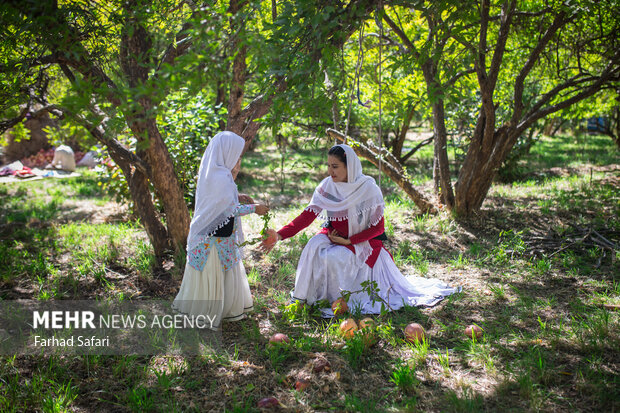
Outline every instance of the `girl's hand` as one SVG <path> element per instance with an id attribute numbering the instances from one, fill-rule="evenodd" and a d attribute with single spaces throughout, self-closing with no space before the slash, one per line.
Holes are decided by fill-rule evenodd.
<path id="1" fill-rule="evenodd" d="M 343 245 L 351 245 L 351 241 L 340 236 L 340 235 L 336 230 L 332 230 L 334 231 L 328 232 L 328 236 L 331 241 L 336 244 Z"/>
<path id="2" fill-rule="evenodd" d="M 238 198 L 240 204 L 253 204 L 254 202 L 254 201 L 249 195 L 245 194 L 240 194 L 239 193 Z"/>
<path id="3" fill-rule="evenodd" d="M 267 205 L 261 204 L 257 204 L 255 208 L 255 213 L 259 215 L 264 215 L 268 213 L 269 212 L 269 208 Z"/>
<path id="4" fill-rule="evenodd" d="M 280 237 L 275 230 L 271 229 L 269 229 L 265 232 L 266 237 L 261 243 L 261 244 L 259 248 L 261 251 L 268 252 L 271 250 L 280 239 Z"/>

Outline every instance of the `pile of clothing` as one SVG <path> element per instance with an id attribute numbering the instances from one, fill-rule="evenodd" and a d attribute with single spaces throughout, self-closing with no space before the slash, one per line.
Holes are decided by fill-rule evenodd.
<path id="1" fill-rule="evenodd" d="M 13 176 L 24 179 L 30 178 L 36 176 L 30 168 L 25 166 L 19 161 L 16 161 L 0 169 L 0 177 L 7 176 Z"/>

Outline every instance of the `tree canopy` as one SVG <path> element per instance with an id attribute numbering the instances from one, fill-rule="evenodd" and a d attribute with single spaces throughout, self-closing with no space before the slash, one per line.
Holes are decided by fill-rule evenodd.
<path id="1" fill-rule="evenodd" d="M 127 188 L 158 256 L 171 248 L 183 249 L 189 226 L 188 192 L 193 192 L 193 166 L 212 133 L 225 128 L 240 134 L 250 143 L 263 124 L 274 132 L 286 123 L 320 135 L 329 127 L 348 133 L 366 157 L 393 170 L 388 173 L 425 212 L 435 209 L 432 202 L 408 181 L 405 163 L 416 149 L 404 148 L 406 133 L 415 122 L 429 122 L 433 130 L 435 190 L 444 206 L 465 217 L 480 209 L 496 173 L 516 145 L 538 121 L 578 108 L 600 96 L 618 95 L 620 60 L 618 40 L 620 7 L 614 0 L 593 1 L 483 0 L 474 4 L 462 0 L 422 1 L 356 0 L 335 3 L 320 0 L 274 1 L 82 1 L 28 0 L 6 2 L 0 13 L 0 46 L 3 58 L 0 67 L 2 131 L 21 123 L 28 112 L 44 111 L 85 128 L 92 137 L 104 145 L 124 176 Z M 368 138 L 388 148 L 391 155 L 365 144 Z M 459 144 L 455 159 L 450 159 L 446 147 Z M 617 111 L 617 100 L 604 110 Z"/>

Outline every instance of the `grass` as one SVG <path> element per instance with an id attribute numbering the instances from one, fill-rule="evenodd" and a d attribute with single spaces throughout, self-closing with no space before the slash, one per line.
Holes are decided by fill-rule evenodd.
<path id="1" fill-rule="evenodd" d="M 198 356 L 0 356 L 0 411 L 258 411 L 257 400 L 276 396 L 286 411 L 501 411 L 617 411 L 620 407 L 620 313 L 603 306 L 620 304 L 620 264 L 611 251 L 578 242 L 549 245 L 541 241 L 571 237 L 577 227 L 605 231 L 617 244 L 620 225 L 618 158 L 608 138 L 562 136 L 541 141 L 521 164 L 521 178 L 511 183 L 495 183 L 477 219 L 459 223 L 446 213 L 416 216 L 416 207 L 385 180 L 387 245 L 402 273 L 441 279 L 464 289 L 431 309 L 409 308 L 375 317 L 377 343 L 369 348 L 360 335 L 345 341 L 336 330 L 342 319 L 322 320 L 316 308 L 289 304 L 289 292 L 294 286 L 296 265 L 303 247 L 320 226 L 318 222 L 264 256 L 248 247 L 245 264 L 257 311 L 248 319 L 224 326 L 223 344 Z M 136 299 L 142 296 L 172 299 L 179 287 L 182 270 L 172 260 L 165 269 L 156 267 L 152 252 L 140 224 L 101 190 L 93 174 L 71 179 L 0 185 L 0 299 Z M 311 148 L 288 154 L 284 175 L 278 177 L 279 153 L 265 148 L 244 157 L 239 189 L 273 205 L 273 228 L 286 224 L 302 210 L 321 172 L 305 173 L 301 160 L 322 166 L 322 153 Z M 425 340 L 414 344 L 404 341 L 403 330 L 410 321 L 422 324 L 427 332 Z M 248 240 L 262 228 L 262 219 L 252 214 L 242 219 Z M 270 334 L 283 331 L 292 339 L 289 345 L 267 346 Z M 485 330 L 480 339 L 465 338 L 463 329 L 473 323 Z M 301 376 L 310 381 L 308 389 L 296 392 L 293 384 Z M 415 181 L 430 187 L 428 171 L 413 176 Z M 331 368 L 315 373 L 316 360 L 326 360 Z M 425 169 L 412 164 L 410 171 Z"/>

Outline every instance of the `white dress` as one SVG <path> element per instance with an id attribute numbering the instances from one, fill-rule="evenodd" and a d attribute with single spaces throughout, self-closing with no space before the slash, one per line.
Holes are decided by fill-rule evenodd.
<path id="1" fill-rule="evenodd" d="M 451 287 L 440 280 L 413 276 L 405 277 L 399 270 L 388 252 L 383 247 L 372 269 L 365 263 L 359 261 L 355 254 L 343 246 L 332 243 L 325 234 L 320 233 L 311 238 L 303 250 L 299 261 L 293 298 L 311 304 L 324 299 L 332 302 L 340 297 L 343 291 L 355 292 L 362 290 L 361 284 L 366 281 L 376 282 L 380 299 L 369 295 L 365 292 L 359 292 L 351 295 L 348 304 L 350 311 L 359 310 L 361 314 L 380 314 L 383 302 L 388 310 L 397 310 L 405 306 L 433 306 L 447 296 L 459 291 L 460 288 Z M 321 310 L 325 317 L 334 316 L 330 308 Z"/>
<path id="2" fill-rule="evenodd" d="M 197 249 L 188 252 L 188 260 L 180 289 L 172 305 L 173 309 L 182 313 L 195 316 L 203 315 L 215 320 L 213 327 L 219 327 L 222 321 L 234 321 L 243 318 L 245 314 L 253 309 L 253 301 L 240 253 L 235 257 L 236 239 L 235 235 L 237 231 L 236 226 L 240 224 L 240 218 L 235 218 L 235 228 L 231 237 L 210 237 L 203 239 L 204 243 L 211 244 L 197 257 L 193 254 Z M 200 271 L 197 267 L 201 266 L 194 263 L 201 257 L 207 257 Z M 219 241 L 227 247 L 215 247 Z"/>

